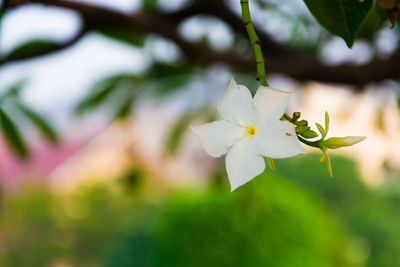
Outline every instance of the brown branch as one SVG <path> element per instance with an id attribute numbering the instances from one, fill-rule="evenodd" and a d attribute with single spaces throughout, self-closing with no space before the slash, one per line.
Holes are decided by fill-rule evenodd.
<path id="1" fill-rule="evenodd" d="M 228 6 L 226 6 L 224 1 L 220 0 L 207 1 L 201 0 L 197 0 L 191 5 L 178 11 L 168 14 L 162 15 L 165 17 L 178 23 L 185 19 L 198 14 L 203 14 L 213 16 L 219 18 L 230 26 L 234 32 L 243 35 L 247 40 L 247 32 L 242 22 L 241 18 L 234 14 Z M 303 54 L 295 49 L 285 45 L 276 42 L 263 32 L 256 29 L 257 30 L 257 34 L 262 44 L 263 48 L 263 53 L 267 52 L 274 56 L 285 57 L 290 57 L 294 54 Z"/>
<path id="2" fill-rule="evenodd" d="M 52 0 L 30 0 L 29 3 L 37 3 L 70 9 L 76 11 L 81 15 L 85 22 L 88 30 L 95 30 L 107 26 L 117 26 L 122 28 L 137 29 L 144 31 L 156 33 L 176 43 L 182 50 L 188 59 L 197 64 L 204 65 L 208 65 L 219 62 L 228 64 L 228 65 L 245 67 L 244 70 L 250 69 L 253 64 L 250 60 L 247 60 L 229 52 L 218 52 L 203 44 L 189 42 L 182 38 L 177 32 L 177 23 L 169 21 L 162 17 L 155 14 L 143 12 L 132 15 L 128 15 L 107 9 L 84 3 Z M 36 55 L 31 55 L 32 59 Z"/>
<path id="3" fill-rule="evenodd" d="M 390 58 L 384 59 L 374 58 L 370 62 L 363 65 L 356 66 L 348 64 L 336 66 L 327 66 L 323 64 L 314 56 L 289 46 L 275 42 L 266 33 L 256 29 L 259 38 L 261 42 L 262 49 L 266 59 L 268 72 L 277 72 L 285 74 L 299 80 L 312 80 L 333 83 L 345 83 L 357 85 L 363 85 L 368 83 L 381 81 L 387 79 L 400 79 L 400 69 L 399 65 L 400 59 L 400 49 L 393 54 Z M 231 27 L 233 31 L 247 37 L 247 33 L 240 18 L 232 12 L 230 8 L 226 6 L 224 1 L 220 0 L 208 1 L 197 0 L 193 5 L 175 13 L 169 15 L 170 18 L 180 21 L 195 14 L 205 14 L 217 17 L 225 22 Z M 253 64 L 253 69 L 255 72 L 255 64 Z"/>
<path id="4" fill-rule="evenodd" d="M 224 63 L 239 71 L 255 71 L 256 65 L 251 57 L 245 57 L 232 52 L 223 52 L 217 51 L 203 44 L 189 42 L 177 33 L 177 26 L 185 18 L 198 14 L 206 14 L 216 16 L 226 22 L 237 32 L 241 32 L 245 30 L 238 17 L 225 6 L 221 0 L 209 1 L 195 1 L 191 6 L 171 14 L 157 14 L 144 12 L 128 15 L 115 11 L 84 3 L 55 0 L 25 0 L 31 3 L 39 3 L 73 10 L 79 13 L 86 23 L 89 30 L 95 30 L 105 26 L 116 26 L 131 29 L 139 29 L 143 31 L 155 33 L 174 42 L 181 48 L 187 59 L 195 64 L 206 65 L 218 63 Z M 333 83 L 345 83 L 357 85 L 362 85 L 387 79 L 398 79 L 400 75 L 400 69 L 397 64 L 400 60 L 400 50 L 385 60 L 376 58 L 364 65 L 356 66 L 346 64 L 333 67 L 324 65 L 316 58 L 290 47 L 276 43 L 264 33 L 259 31 L 263 50 L 268 62 L 267 66 L 268 72 L 277 72 L 285 74 L 299 80 L 312 80 Z"/>

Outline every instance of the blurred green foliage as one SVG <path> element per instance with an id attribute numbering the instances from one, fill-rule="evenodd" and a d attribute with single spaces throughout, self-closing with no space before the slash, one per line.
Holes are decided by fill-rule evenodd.
<path id="1" fill-rule="evenodd" d="M 82 186 L 69 193 L 56 194 L 42 187 L 29 187 L 22 191 L 4 198 L 0 210 L 0 262 L 6 266 L 52 266 L 66 264 L 75 266 L 276 266 L 400 266 L 400 238 L 399 221 L 400 185 L 385 186 L 377 190 L 369 190 L 360 182 L 354 163 L 346 159 L 333 157 L 334 163 L 340 165 L 333 180 L 329 177 L 321 164 L 316 160 L 317 154 L 277 162 L 276 173 L 266 172 L 233 193 L 229 192 L 225 173 L 219 179 L 220 183 L 211 183 L 211 187 L 204 192 L 185 190 L 172 192 L 161 198 L 148 192 L 147 197 L 143 197 L 143 181 L 152 178 L 137 170 L 130 170 L 116 183 L 98 184 Z"/>
<path id="2" fill-rule="evenodd" d="M 175 155 L 177 152 L 183 139 L 184 138 L 182 138 L 187 131 L 190 126 L 190 124 L 194 119 L 195 116 L 200 114 L 196 114 L 195 112 L 188 111 L 182 116 L 181 116 L 173 126 L 169 134 L 166 139 L 165 144 L 165 150 L 168 155 Z"/>
<path id="3" fill-rule="evenodd" d="M 95 84 L 90 91 L 76 106 L 75 113 L 79 115 L 89 111 L 91 111 L 102 106 L 106 104 L 112 104 L 114 109 L 113 113 L 117 116 L 120 112 L 120 107 L 125 106 L 120 103 L 126 100 L 129 104 L 133 104 L 134 99 L 137 89 L 137 77 L 132 74 L 118 74 L 103 79 Z M 129 110 L 130 106 L 128 104 L 129 108 L 124 108 Z"/>
<path id="4" fill-rule="evenodd" d="M 300 162 L 295 159 L 296 158 L 278 161 L 277 166 L 277 172 L 286 177 L 305 190 L 309 191 L 313 195 L 321 199 L 328 208 L 339 217 L 349 231 L 355 233 L 357 238 L 364 248 L 364 253 L 368 254 L 368 262 L 367 266 L 400 266 L 400 257 L 398 253 L 400 250 L 400 229 L 398 226 L 400 222 L 400 214 L 397 207 L 390 203 L 395 203 L 399 198 L 399 184 L 387 185 L 376 191 L 369 190 L 359 179 L 355 179 L 358 175 L 353 163 L 342 158 L 332 157 L 333 164 L 341 167 L 335 169 L 335 177 L 330 180 L 327 174 L 323 173 L 324 166 L 318 163 L 313 155 L 306 155 Z"/>
<path id="5" fill-rule="evenodd" d="M 3 60 L 18 60 L 23 59 L 32 55 L 44 53 L 47 51 L 61 49 L 62 45 L 52 40 L 40 39 L 36 39 L 38 40 L 32 40 L 28 42 L 24 43 L 17 47 L 2 58 L 0 59 Z"/>
<path id="6" fill-rule="evenodd" d="M 23 159 L 27 159 L 30 153 L 26 140 L 21 127 L 21 122 L 27 122 L 33 126 L 48 140 L 54 144 L 58 142 L 59 135 L 49 122 L 44 117 L 24 103 L 20 96 L 23 89 L 27 82 L 26 78 L 18 81 L 7 88 L 0 96 L 0 129 L 4 136 L 6 141 L 18 156 Z"/>
<path id="7" fill-rule="evenodd" d="M 4 109 L 0 108 L 0 122 L 1 128 L 4 134 L 4 136 L 7 141 L 18 155 L 22 158 L 26 158 L 29 154 L 27 147 L 27 146 L 20 133 L 20 132 L 15 124 L 8 114 L 6 113 Z"/>
<path id="8" fill-rule="evenodd" d="M 84 113 L 93 111 L 97 109 L 106 107 L 109 108 L 109 112 L 113 114 L 113 119 L 125 118 L 130 115 L 136 101 L 142 92 L 146 92 L 147 96 L 163 98 L 185 87 L 190 81 L 190 76 L 194 71 L 194 67 L 180 64 L 171 64 L 155 63 L 151 65 L 151 70 L 143 74 L 120 73 L 106 77 L 95 83 L 86 95 L 80 100 L 75 109 L 75 115 L 81 115 Z"/>
<path id="9" fill-rule="evenodd" d="M 146 35 L 144 32 L 136 31 L 132 29 L 128 29 L 120 27 L 104 26 L 98 30 L 100 34 L 103 34 L 104 36 L 123 43 L 139 47 L 143 47 L 145 43 Z"/>
<path id="10" fill-rule="evenodd" d="M 221 192 L 206 194 L 200 197 L 184 196 L 177 196 L 167 205 L 166 214 L 161 220 L 161 225 L 158 236 L 160 250 L 159 254 L 160 260 L 159 264 L 170 262 L 175 266 L 205 266 L 210 264 L 214 266 L 356 266 L 346 258 L 346 251 L 341 247 L 346 245 L 348 241 L 341 233 L 340 227 L 316 199 L 310 198 L 307 194 L 280 177 L 264 174 L 251 186 L 242 188 L 236 193 Z"/>
<path id="11" fill-rule="evenodd" d="M 172 156 L 176 155 L 180 148 L 185 136 L 190 128 L 190 124 L 197 119 L 201 119 L 207 122 L 212 121 L 216 119 L 216 115 L 214 110 L 213 110 L 208 106 L 203 106 L 197 109 L 190 109 L 185 112 L 174 124 L 170 130 L 166 138 L 165 143 L 165 151 L 166 155 Z"/>

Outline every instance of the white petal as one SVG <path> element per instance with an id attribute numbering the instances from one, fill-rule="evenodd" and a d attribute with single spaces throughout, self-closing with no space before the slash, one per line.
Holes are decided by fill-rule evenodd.
<path id="1" fill-rule="evenodd" d="M 223 120 L 217 121 L 197 126 L 192 126 L 191 128 L 200 138 L 204 148 L 209 155 L 213 157 L 218 157 L 226 153 L 231 146 L 238 140 L 245 135 L 244 128 L 237 125 Z"/>
<path id="2" fill-rule="evenodd" d="M 268 120 L 264 125 L 260 125 L 258 133 L 256 137 L 254 137 L 255 141 L 258 145 L 259 150 L 264 157 L 277 158 L 285 158 L 294 156 L 305 152 L 300 143 L 296 135 L 295 130 L 295 126 L 291 123 L 287 121 L 273 120 Z"/>
<path id="3" fill-rule="evenodd" d="M 253 99 L 251 94 L 248 88 L 242 85 L 237 84 L 234 79 L 232 79 L 228 89 L 224 96 L 220 101 L 218 105 L 218 110 L 222 118 L 228 121 L 234 122 L 244 126 L 254 122 L 256 112 L 253 103 Z"/>
<path id="4" fill-rule="evenodd" d="M 259 121 L 268 116 L 277 119 L 281 118 L 284 113 L 290 97 L 294 93 L 286 92 L 271 88 L 270 87 L 260 86 L 258 89 L 254 98 L 254 104 L 257 111 L 258 121 Z"/>
<path id="5" fill-rule="evenodd" d="M 235 190 L 238 187 L 246 183 L 252 179 L 256 176 L 262 173 L 265 167 L 265 163 L 263 157 L 258 154 L 256 144 L 252 138 L 246 138 L 246 137 L 237 142 L 233 146 L 229 151 L 226 157 L 226 167 L 231 186 L 231 191 Z"/>

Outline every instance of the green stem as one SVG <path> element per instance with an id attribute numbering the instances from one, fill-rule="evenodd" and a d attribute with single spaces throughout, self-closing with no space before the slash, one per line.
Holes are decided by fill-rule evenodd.
<path id="1" fill-rule="evenodd" d="M 290 117 L 286 112 L 285 114 L 284 112 L 283 117 L 290 122 L 292 121 L 292 117 Z"/>
<path id="2" fill-rule="evenodd" d="M 248 33 L 249 38 L 252 45 L 256 61 L 257 69 L 257 78 L 263 86 L 269 86 L 267 80 L 266 81 L 265 66 L 265 61 L 262 52 L 261 47 L 261 43 L 257 35 L 253 25 L 251 19 L 248 0 L 241 0 L 240 3 L 241 3 L 242 17 L 242 21 Z"/>
<path id="3" fill-rule="evenodd" d="M 322 139 L 315 141 L 309 141 L 305 139 L 298 134 L 297 135 L 299 141 L 306 145 L 317 148 L 321 148 L 320 145 L 320 141 L 321 143 Z M 293 123 L 292 120 L 294 118 L 290 117 L 287 113 L 284 113 L 282 117 L 288 121 L 292 123 Z"/>
<path id="4" fill-rule="evenodd" d="M 303 138 L 299 135 L 297 135 L 298 138 L 301 143 L 302 141 L 302 143 L 312 147 L 319 148 L 319 149 L 321 148 L 320 145 L 321 140 L 313 141 L 309 141 Z"/>

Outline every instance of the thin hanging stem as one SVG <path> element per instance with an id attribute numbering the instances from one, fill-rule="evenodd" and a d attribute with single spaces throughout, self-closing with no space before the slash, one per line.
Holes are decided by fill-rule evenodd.
<path id="1" fill-rule="evenodd" d="M 309 141 L 303 138 L 299 135 L 297 135 L 298 138 L 300 142 L 301 142 L 306 145 L 317 148 L 321 149 L 321 144 L 320 146 L 321 140 L 313 141 Z"/>
<path id="2" fill-rule="evenodd" d="M 261 85 L 265 86 L 269 86 L 269 85 L 266 79 L 265 66 L 265 61 L 262 53 L 261 46 L 260 47 L 261 42 L 258 37 L 252 23 L 250 13 L 248 0 L 241 0 L 242 21 L 247 31 L 250 41 L 252 45 L 255 57 L 257 68 L 257 74 L 256 78 L 260 83 Z M 267 158 L 267 162 L 270 169 L 273 170 L 275 169 L 275 164 L 272 158 Z"/>
<path id="3" fill-rule="evenodd" d="M 269 86 L 267 80 L 266 81 L 265 66 L 265 61 L 262 52 L 261 47 L 261 43 L 257 35 L 253 25 L 251 19 L 248 0 L 241 0 L 240 3 L 241 3 L 242 17 L 242 21 L 248 33 L 249 38 L 252 45 L 256 61 L 257 69 L 257 78 L 263 86 Z"/>

